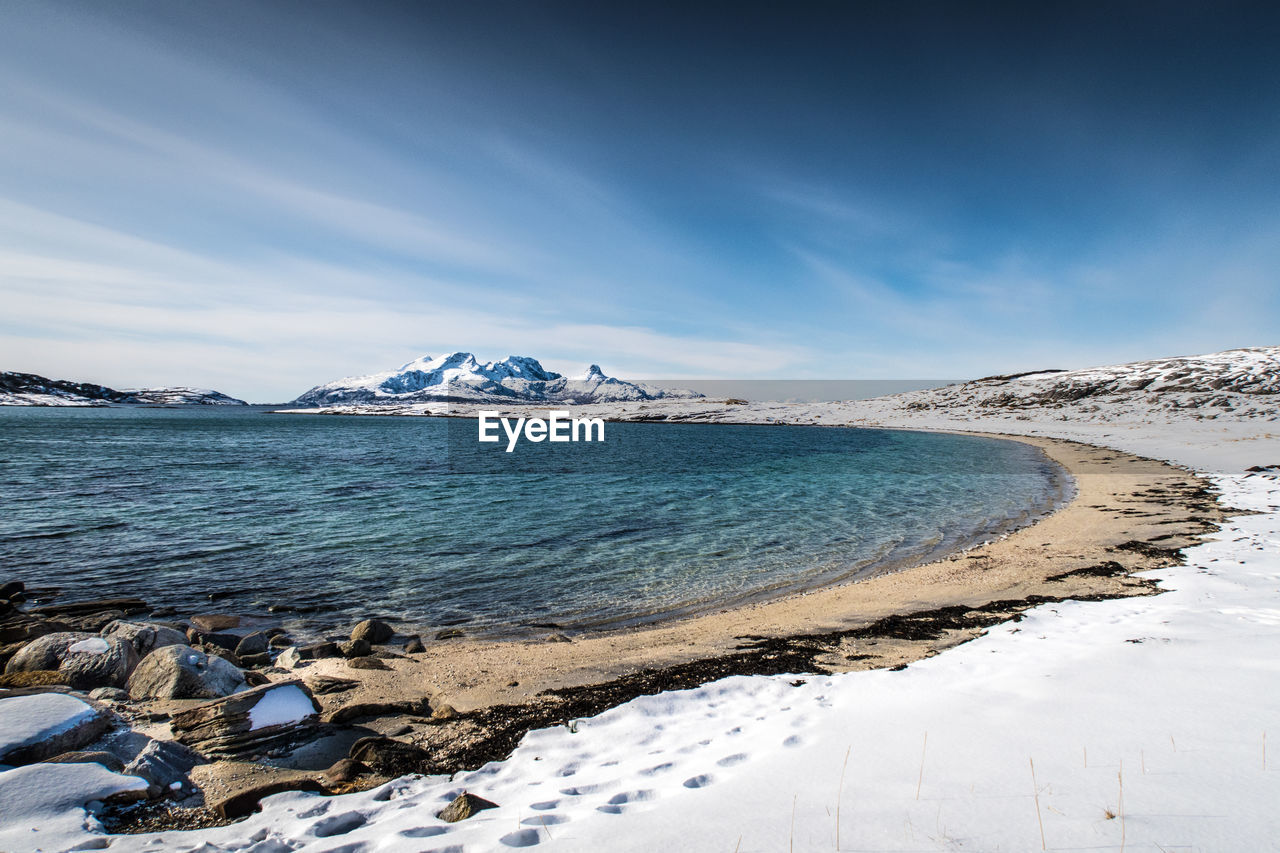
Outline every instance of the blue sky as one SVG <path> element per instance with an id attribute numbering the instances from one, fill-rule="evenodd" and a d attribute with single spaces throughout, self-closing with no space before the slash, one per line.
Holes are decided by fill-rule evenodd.
<path id="1" fill-rule="evenodd" d="M 261 402 L 287 400 L 316 383 L 461 348 L 488 359 L 527 353 L 566 373 L 594 363 L 626 377 L 821 378 L 951 378 L 1047 367 L 1069 367 L 1280 342 L 1280 16 L 1260 3 L 951 3 L 88 3 L 9 0 L 0 18 L 0 368 L 117 385 L 201 384 Z"/>

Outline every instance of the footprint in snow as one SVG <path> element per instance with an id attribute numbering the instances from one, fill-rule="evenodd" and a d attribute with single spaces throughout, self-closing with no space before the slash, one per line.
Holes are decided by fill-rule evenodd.
<path id="1" fill-rule="evenodd" d="M 746 760 L 749 757 L 744 753 L 737 753 L 725 757 L 717 761 L 717 765 L 721 767 L 730 767 L 738 764 Z"/>
<path id="2" fill-rule="evenodd" d="M 346 834 L 362 826 L 367 822 L 367 818 L 364 814 L 357 812 L 348 812 L 329 817 L 317 822 L 313 828 L 313 835 L 323 838 Z"/>
<path id="3" fill-rule="evenodd" d="M 530 847 L 538 844 L 540 840 L 538 831 L 533 829 L 523 829 L 503 836 L 498 840 L 504 845 L 510 847 Z"/>
<path id="4" fill-rule="evenodd" d="M 682 783 L 684 787 L 692 789 L 702 788 L 711 784 L 715 780 L 710 774 L 701 774 L 687 779 Z"/>
<path id="5" fill-rule="evenodd" d="M 410 828 L 400 831 L 399 835 L 410 838 L 415 838 L 432 837 L 445 834 L 449 828 L 436 826 L 427 826 L 425 827 L 416 827 Z"/>

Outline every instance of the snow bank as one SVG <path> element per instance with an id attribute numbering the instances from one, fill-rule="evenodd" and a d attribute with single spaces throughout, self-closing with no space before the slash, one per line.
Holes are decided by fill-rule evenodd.
<path id="1" fill-rule="evenodd" d="M 40 694 L 0 699 L 0 757 L 64 733 L 97 717 L 99 712 L 81 699 L 61 693 L 44 693 Z"/>
<path id="2" fill-rule="evenodd" d="M 140 778 L 113 773 L 98 764 L 35 764 L 0 772 L 0 850 L 22 853 L 26 851 L 58 851 L 106 846 L 101 835 L 101 825 L 85 808 L 90 804 L 124 792 L 145 791 L 149 784 Z"/>

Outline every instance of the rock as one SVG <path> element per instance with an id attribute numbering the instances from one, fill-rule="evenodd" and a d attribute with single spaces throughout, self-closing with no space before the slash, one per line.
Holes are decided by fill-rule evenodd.
<path id="1" fill-rule="evenodd" d="M 238 669 L 242 669 L 245 665 L 239 657 L 233 652 L 215 645 L 206 643 L 202 645 L 201 650 L 211 657 L 216 657 L 225 661 Z"/>
<path id="2" fill-rule="evenodd" d="M 351 668 L 355 669 L 370 670 L 386 670 L 391 669 L 382 660 L 376 657 L 369 656 L 352 658 L 347 661 L 347 665 Z"/>
<path id="3" fill-rule="evenodd" d="M 128 681 L 128 692 L 132 699 L 185 699 L 198 698 L 211 699 L 226 696 L 246 687 L 242 672 L 221 658 L 209 656 L 188 646 L 175 645 L 159 648 L 144 658 Z"/>
<path id="4" fill-rule="evenodd" d="M 272 659 L 269 653 L 264 652 L 260 654 L 251 654 L 238 656 L 243 667 L 266 667 L 272 665 Z"/>
<path id="5" fill-rule="evenodd" d="M 570 643 L 571 641 L 567 636 L 558 633 L 549 635 L 545 639 L 546 642 L 559 643 Z"/>
<path id="6" fill-rule="evenodd" d="M 140 658 L 144 657 L 156 648 L 171 645 L 183 645 L 187 643 L 187 638 L 182 632 L 166 626 L 116 620 L 107 624 L 101 631 L 102 635 L 108 637 L 118 637 L 130 643 Z"/>
<path id="7" fill-rule="evenodd" d="M 342 758 L 329 767 L 322 775 L 327 786 L 332 787 L 344 783 L 348 783 L 353 781 L 362 774 L 368 772 L 369 768 L 363 763 L 350 758 Z"/>
<path id="8" fill-rule="evenodd" d="M 396 777 L 412 773 L 423 772 L 430 758 L 430 753 L 415 745 L 380 736 L 360 738 L 350 748 L 349 757 L 366 765 L 379 774 Z"/>
<path id="9" fill-rule="evenodd" d="M 352 640 L 364 640 L 371 644 L 387 643 L 394 635 L 394 630 L 384 622 L 377 620 L 369 619 L 358 623 L 353 629 L 350 636 Z"/>
<path id="10" fill-rule="evenodd" d="M 0 621 L 0 643 L 7 644 L 21 642 L 25 643 L 47 634 L 71 631 L 71 627 L 63 622 L 39 618 L 23 613 L 19 613 Z"/>
<path id="11" fill-rule="evenodd" d="M 269 639 L 265 632 L 254 632 L 243 637 L 237 645 L 234 650 L 237 655 L 243 657 L 247 655 L 263 654 L 267 652 Z"/>
<path id="12" fill-rule="evenodd" d="M 270 638 L 278 636 L 285 635 L 286 631 L 282 628 L 278 626 L 274 626 L 269 628 L 265 629 L 264 633 Z"/>
<path id="13" fill-rule="evenodd" d="M 80 749 L 98 738 L 111 727 L 111 717 L 76 696 L 59 693 L 42 693 L 0 699 L 0 764 L 17 765 L 39 762 L 68 751 Z"/>
<path id="14" fill-rule="evenodd" d="M 457 712 L 450 704 L 442 703 L 434 708 L 431 714 L 432 720 L 448 720 L 457 717 Z"/>
<path id="15" fill-rule="evenodd" d="M 129 700 L 129 695 L 124 689 L 113 687 L 101 687 L 90 691 L 89 698 L 98 701 L 125 702 Z"/>
<path id="16" fill-rule="evenodd" d="M 297 648 L 300 659 L 309 660 L 342 657 L 341 651 L 335 643 L 331 642 L 321 642 Z"/>
<path id="17" fill-rule="evenodd" d="M 437 641 L 450 639 L 459 638 L 464 637 L 464 632 L 463 630 L 455 628 L 441 630 L 434 636 Z"/>
<path id="18" fill-rule="evenodd" d="M 236 791 L 233 795 L 212 804 L 210 808 L 222 818 L 230 820 L 243 817 L 253 812 L 264 797 L 287 791 L 300 791 L 318 793 L 324 793 L 324 786 L 312 778 L 293 778 L 293 779 L 271 780 Z"/>
<path id="19" fill-rule="evenodd" d="M 295 669 L 305 664 L 302 660 L 297 647 L 292 646 L 283 650 L 277 657 L 275 661 L 275 666 L 285 669 Z"/>
<path id="20" fill-rule="evenodd" d="M 143 600 L 135 598 L 117 598 L 48 605 L 31 608 L 27 612 L 41 616 L 79 616 L 114 611 L 127 614 L 141 612 L 149 610 Z"/>
<path id="21" fill-rule="evenodd" d="M 123 761 L 114 754 L 104 751 L 70 751 L 45 759 L 43 763 L 95 763 L 113 772 L 119 773 L 123 771 L 125 766 Z"/>
<path id="22" fill-rule="evenodd" d="M 351 703 L 325 713 L 322 717 L 322 722 L 339 724 L 363 717 L 380 717 L 403 714 L 408 715 L 421 715 L 430 711 L 428 700 L 424 698 L 420 700 L 411 700 L 392 702 L 359 702 Z"/>
<path id="23" fill-rule="evenodd" d="M 12 657 L 6 666 L 6 674 L 44 670 L 56 670 L 64 676 L 65 683 L 76 689 L 87 690 L 102 686 L 123 686 L 138 662 L 138 656 L 131 644 L 117 638 L 105 638 L 86 633 L 66 632 L 45 635 L 35 640 Z"/>
<path id="24" fill-rule="evenodd" d="M 372 651 L 371 645 L 367 640 L 359 639 L 346 641 L 338 644 L 338 647 L 345 658 L 355 658 L 368 656 Z"/>
<path id="25" fill-rule="evenodd" d="M 177 611 L 175 608 L 167 606 L 164 606 L 153 609 L 150 614 L 154 618 L 169 618 L 177 615 Z"/>
<path id="26" fill-rule="evenodd" d="M 192 625 L 197 629 L 203 632 L 210 633 L 219 632 L 238 627 L 241 621 L 239 616 L 227 614 L 200 614 L 190 618 Z"/>
<path id="27" fill-rule="evenodd" d="M 276 649 L 283 649 L 295 644 L 286 634 L 271 635 L 268 644 L 269 648 Z"/>
<path id="28" fill-rule="evenodd" d="M 100 633 L 108 624 L 123 619 L 126 615 L 125 611 L 118 610 L 111 610 L 77 615 L 68 615 L 60 617 L 60 621 L 64 622 L 71 631 L 95 633 Z"/>
<path id="29" fill-rule="evenodd" d="M 441 820 L 452 823 L 464 820 L 483 810 L 497 808 L 498 804 L 464 791 L 441 811 L 437 813 L 436 817 Z"/>
<path id="30" fill-rule="evenodd" d="M 207 755 L 246 755 L 260 752 L 294 739 L 317 724 L 320 707 L 301 681 L 286 681 L 253 688 L 173 715 L 170 724 L 177 740 Z"/>
<path id="31" fill-rule="evenodd" d="M 189 628 L 186 633 L 188 643 L 193 646 L 212 645 L 227 651 L 234 652 L 242 638 L 238 635 L 227 633 L 216 633 L 204 632 L 194 628 Z"/>
<path id="32" fill-rule="evenodd" d="M 24 583 L 20 581 L 10 581 L 0 584 L 0 600 L 8 601 L 13 600 L 14 596 L 23 593 L 25 589 Z"/>
<path id="33" fill-rule="evenodd" d="M 0 675 L 0 688 L 20 688 L 56 685 L 66 685 L 66 677 L 61 673 L 55 670 L 37 670 L 33 671 Z"/>
<path id="34" fill-rule="evenodd" d="M 420 637 L 415 636 L 410 638 L 403 648 L 406 653 L 421 653 L 425 652 L 425 647 Z"/>
<path id="35" fill-rule="evenodd" d="M 271 683 L 269 678 L 263 673 L 252 670 L 247 670 L 243 673 L 247 685 L 254 687 Z"/>
<path id="36" fill-rule="evenodd" d="M 319 695 L 328 695 L 347 691 L 358 686 L 359 682 L 355 680 L 326 676 L 317 676 L 306 680 L 306 683 L 313 693 Z"/>
<path id="37" fill-rule="evenodd" d="M 126 774 L 142 778 L 164 790 L 173 790 L 174 783 L 179 783 L 180 789 L 191 793 L 194 787 L 187 776 L 193 767 L 207 762 L 202 755 L 179 743 L 163 740 L 151 740 L 123 770 Z"/>

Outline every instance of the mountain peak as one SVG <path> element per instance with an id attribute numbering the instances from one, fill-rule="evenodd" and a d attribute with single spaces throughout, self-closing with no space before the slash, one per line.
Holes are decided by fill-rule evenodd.
<path id="1" fill-rule="evenodd" d="M 585 403 L 672 398 L 696 398 L 702 395 L 686 391 L 667 391 L 607 376 L 597 364 L 592 364 L 583 377 L 572 379 L 544 368 L 537 359 L 527 356 L 511 355 L 502 360 L 482 363 L 470 352 L 455 352 L 434 358 L 425 355 L 392 371 L 339 380 L 312 388 L 293 402 L 299 405 L 320 406 L 355 403 L 392 404 L 439 401 L 447 402 L 540 403 Z"/>

